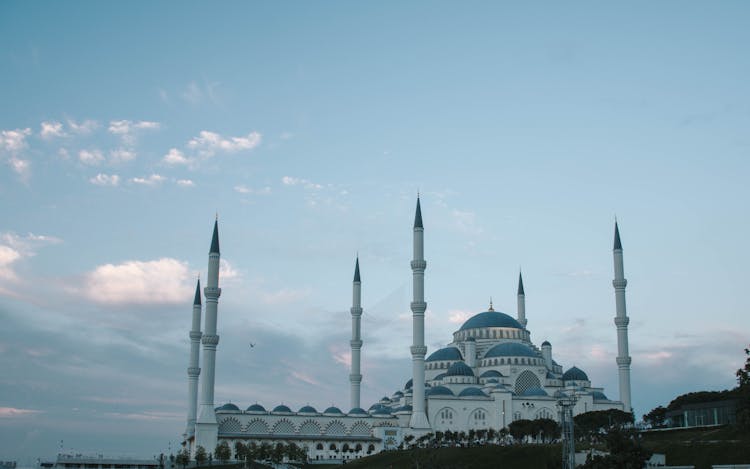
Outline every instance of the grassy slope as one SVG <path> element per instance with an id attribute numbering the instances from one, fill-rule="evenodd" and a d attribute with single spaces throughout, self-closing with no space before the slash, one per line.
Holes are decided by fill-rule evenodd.
<path id="1" fill-rule="evenodd" d="M 712 464 L 750 464 L 750 434 L 740 432 L 730 427 L 717 427 L 713 428 L 643 432 L 642 439 L 644 446 L 654 452 L 666 454 L 666 462 L 670 465 L 695 465 L 697 469 L 710 469 Z"/>
<path id="2" fill-rule="evenodd" d="M 561 451 L 559 445 L 520 445 L 516 446 L 495 446 L 464 448 L 442 448 L 429 450 L 425 449 L 404 451 L 396 451 L 386 452 L 345 464 L 347 468 L 365 468 L 374 469 L 405 468 L 417 467 L 435 469 L 487 469 L 501 467 L 505 469 L 546 469 L 550 463 L 554 467 L 559 466 Z"/>

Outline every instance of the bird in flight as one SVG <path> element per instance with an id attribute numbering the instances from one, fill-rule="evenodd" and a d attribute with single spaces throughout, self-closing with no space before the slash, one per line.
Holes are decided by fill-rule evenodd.
<path id="1" fill-rule="evenodd" d="M 255 347 L 255 343 L 251 343 L 249 344 L 251 348 L 254 348 Z"/>

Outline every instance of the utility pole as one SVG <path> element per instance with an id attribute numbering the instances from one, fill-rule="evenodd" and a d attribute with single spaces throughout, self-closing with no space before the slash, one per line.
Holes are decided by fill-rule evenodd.
<path id="1" fill-rule="evenodd" d="M 562 431 L 562 469 L 575 469 L 575 445 L 574 428 L 573 411 L 576 401 L 575 396 L 568 396 L 564 394 L 558 399 L 557 404 L 560 409 L 560 420 Z"/>

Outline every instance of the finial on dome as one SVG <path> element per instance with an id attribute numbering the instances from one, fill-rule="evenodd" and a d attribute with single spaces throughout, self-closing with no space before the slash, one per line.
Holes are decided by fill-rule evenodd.
<path id="1" fill-rule="evenodd" d="M 490 297 L 490 299 L 488 311 L 494 311 L 492 297 Z"/>

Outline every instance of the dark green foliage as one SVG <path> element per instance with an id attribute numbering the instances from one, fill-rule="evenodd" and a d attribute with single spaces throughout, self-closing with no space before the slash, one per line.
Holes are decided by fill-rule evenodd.
<path id="1" fill-rule="evenodd" d="M 190 455 L 187 449 L 182 449 L 177 455 L 175 459 L 176 463 L 181 466 L 185 469 L 190 460 Z"/>
<path id="2" fill-rule="evenodd" d="M 206 451 L 204 447 L 200 445 L 196 447 L 195 456 L 194 455 L 197 466 L 204 465 L 207 460 L 207 455 Z"/>
<path id="3" fill-rule="evenodd" d="M 693 392 L 681 395 L 672 400 L 666 410 L 676 410 L 685 405 L 733 399 L 737 398 L 737 390 L 712 391 L 705 391 Z"/>
<path id="4" fill-rule="evenodd" d="M 217 444 L 214 453 L 217 459 L 224 463 L 225 463 L 231 459 L 231 450 L 228 443 L 224 441 Z"/>
<path id="5" fill-rule="evenodd" d="M 514 421 L 508 426 L 508 430 L 511 436 L 517 441 L 521 441 L 526 437 L 537 438 L 541 437 L 545 441 L 550 441 L 559 437 L 561 431 L 559 425 L 554 420 L 548 419 L 544 419 L 530 420 L 523 419 Z"/>
<path id="6" fill-rule="evenodd" d="M 589 457 L 583 466 L 583 469 L 609 469 L 613 468 L 624 469 L 642 469 L 645 463 L 650 457 L 652 453 L 641 445 L 640 438 L 637 432 L 633 429 L 623 429 L 615 427 L 609 430 L 604 438 L 605 443 L 609 454 L 605 456 L 599 456 Z"/>
<path id="7" fill-rule="evenodd" d="M 660 406 L 651 410 L 648 414 L 644 414 L 643 417 L 644 422 L 651 425 L 654 428 L 660 428 L 665 426 L 665 422 L 666 418 L 667 408 Z"/>
<path id="8" fill-rule="evenodd" d="M 593 411 L 580 414 L 574 417 L 575 429 L 575 433 L 576 437 L 589 436 L 593 434 L 597 434 L 611 428 L 618 427 L 625 425 L 632 424 L 634 420 L 632 413 L 622 411 L 615 409 L 610 409 L 601 411 Z"/>
<path id="9" fill-rule="evenodd" d="M 736 421 L 739 427 L 750 431 L 750 348 L 743 349 L 748 357 L 747 358 L 744 367 L 737 370 L 736 374 L 738 381 L 738 388 L 736 389 L 737 397 L 739 401 L 737 406 Z"/>

